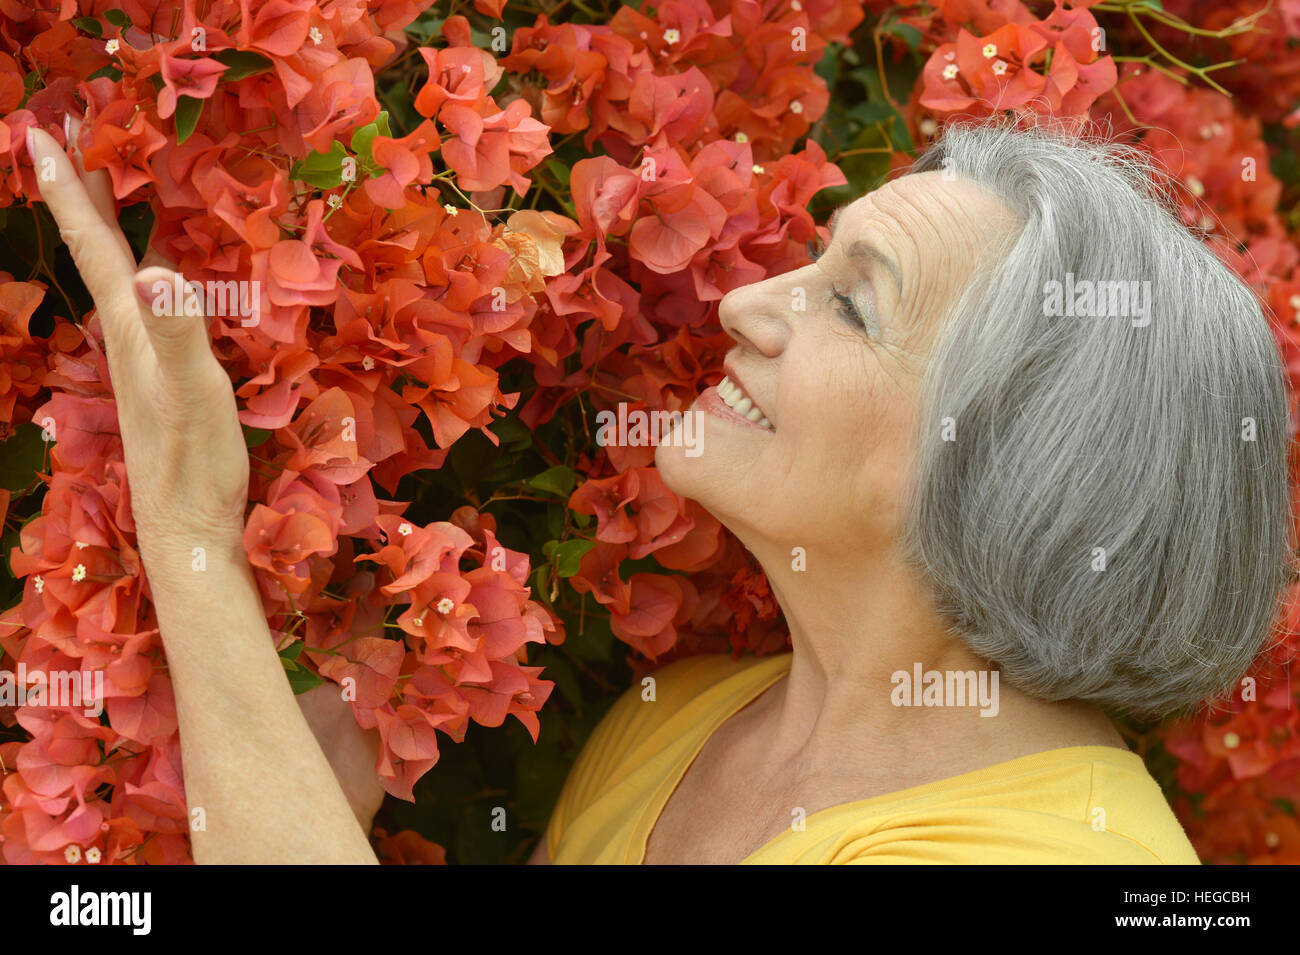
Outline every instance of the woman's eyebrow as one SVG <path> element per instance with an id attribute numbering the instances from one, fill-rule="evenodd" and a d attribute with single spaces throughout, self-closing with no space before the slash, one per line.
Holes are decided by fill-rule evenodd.
<path id="1" fill-rule="evenodd" d="M 847 253 L 850 258 L 868 259 L 888 269 L 901 298 L 901 277 L 898 265 L 889 257 L 865 240 L 856 240 L 850 246 Z M 838 217 L 842 210 L 851 202 L 847 202 L 834 209 L 828 221 L 828 227 L 833 242 Z"/>
<path id="2" fill-rule="evenodd" d="M 889 257 L 874 246 L 864 240 L 857 240 L 849 246 L 848 254 L 850 258 L 865 259 L 871 260 L 882 266 L 890 273 L 900 297 L 902 292 L 900 271 L 896 263 Z"/>

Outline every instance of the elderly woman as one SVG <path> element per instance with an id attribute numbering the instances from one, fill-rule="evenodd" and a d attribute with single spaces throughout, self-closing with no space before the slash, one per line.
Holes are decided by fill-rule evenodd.
<path id="1" fill-rule="evenodd" d="M 1227 694 L 1267 639 L 1288 568 L 1287 412 L 1280 358 L 1253 295 L 1163 207 L 1142 164 L 1117 147 L 997 124 L 954 127 L 909 173 L 837 211 L 828 247 L 808 266 L 729 293 L 720 304 L 720 321 L 737 343 L 725 362 L 726 380 L 700 395 L 702 456 L 665 442 L 656 461 L 669 486 L 714 512 L 762 563 L 791 628 L 793 652 L 764 658 L 697 657 L 672 664 L 623 696 L 596 729 L 574 767 L 533 861 L 755 863 L 1027 862 L 1196 863 L 1196 855 L 1141 759 L 1127 749 L 1101 708 L 1164 714 Z M 367 740 L 337 705 L 317 698 L 302 715 L 276 659 L 241 542 L 248 465 L 229 381 L 211 352 L 202 319 L 153 316 L 132 291 L 170 273 L 148 263 L 139 273 L 116 229 L 104 174 L 76 176 L 52 140 L 38 133 L 35 148 L 59 167 L 45 195 L 102 314 L 118 399 L 133 508 L 177 697 L 188 801 L 205 809 L 207 828 L 192 835 L 198 861 L 374 862 L 365 831 L 377 804 Z M 188 570 L 192 547 L 208 548 L 208 570 L 198 583 Z"/>

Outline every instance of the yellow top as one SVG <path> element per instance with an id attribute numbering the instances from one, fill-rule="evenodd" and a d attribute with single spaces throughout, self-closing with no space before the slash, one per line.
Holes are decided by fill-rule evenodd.
<path id="1" fill-rule="evenodd" d="M 1197 855 L 1139 755 L 1113 747 L 1077 746 L 1046 751 L 908 789 L 832 807 L 806 816 L 804 830 L 787 829 L 743 860 L 747 864 L 929 863 L 1030 864 L 1200 864 Z M 656 673 L 655 702 L 643 702 L 640 685 L 627 690 L 596 727 L 568 776 L 546 832 L 549 856 L 555 864 L 641 864 L 650 832 L 676 786 L 708 738 L 724 721 L 789 672 L 790 652 L 762 658 L 703 655 L 674 662 Z"/>

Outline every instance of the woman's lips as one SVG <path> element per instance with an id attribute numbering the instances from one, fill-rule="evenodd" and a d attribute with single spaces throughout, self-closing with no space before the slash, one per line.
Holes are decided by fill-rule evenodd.
<path id="1" fill-rule="evenodd" d="M 726 404 L 718 393 L 716 386 L 710 386 L 703 391 L 696 400 L 695 406 L 708 413 L 734 424 L 762 433 L 769 434 L 773 432 L 759 425 L 734 410 Z"/>

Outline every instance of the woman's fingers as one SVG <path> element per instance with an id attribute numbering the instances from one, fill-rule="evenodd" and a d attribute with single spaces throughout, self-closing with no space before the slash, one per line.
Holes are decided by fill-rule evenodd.
<path id="1" fill-rule="evenodd" d="M 120 326 L 125 316 L 133 315 L 137 307 L 132 281 L 136 269 L 134 259 L 119 241 L 120 229 L 105 222 L 69 159 L 53 138 L 39 129 L 29 128 L 27 145 L 35 166 L 41 194 L 56 222 L 81 276 L 97 307 L 111 351 L 122 337 Z"/>
<path id="2" fill-rule="evenodd" d="M 92 204 L 102 220 L 116 233 L 116 237 L 126 256 L 134 259 L 134 254 L 118 224 L 117 211 L 111 177 L 104 169 L 87 172 L 77 143 L 82 121 L 68 113 L 64 121 L 74 166 Z"/>
<path id="3" fill-rule="evenodd" d="M 140 300 L 143 323 L 153 348 L 158 368 L 165 377 L 182 385 L 215 359 L 212 353 L 202 298 L 188 287 L 181 274 L 160 266 L 150 266 L 139 271 L 134 278 L 135 290 Z"/>

